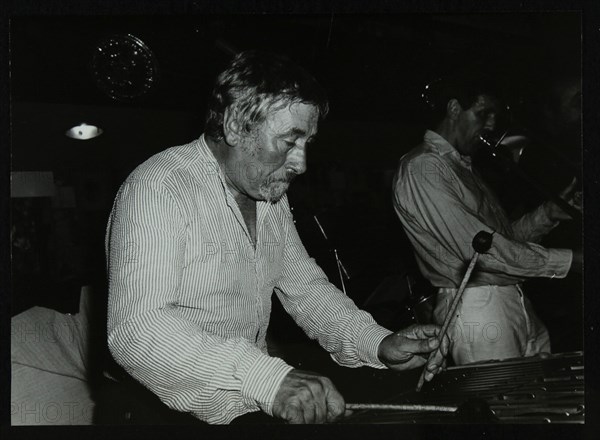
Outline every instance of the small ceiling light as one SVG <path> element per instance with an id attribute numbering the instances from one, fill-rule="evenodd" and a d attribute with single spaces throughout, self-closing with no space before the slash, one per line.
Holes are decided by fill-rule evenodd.
<path id="1" fill-rule="evenodd" d="M 71 128 L 65 132 L 66 136 L 67 136 L 73 139 L 82 140 L 88 140 L 96 137 L 102 134 L 103 130 L 94 125 L 89 125 L 85 123 L 80 124 Z"/>

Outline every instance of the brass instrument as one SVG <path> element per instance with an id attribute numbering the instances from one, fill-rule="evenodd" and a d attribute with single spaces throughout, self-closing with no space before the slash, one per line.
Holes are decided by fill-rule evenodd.
<path id="1" fill-rule="evenodd" d="M 508 136 L 508 130 L 500 134 L 489 131 L 487 131 L 479 135 L 479 139 L 483 147 L 481 150 L 485 151 L 497 162 L 505 169 L 519 178 L 540 194 L 544 198 L 553 202 L 557 205 L 574 220 L 581 221 L 582 215 L 580 211 L 568 203 L 563 199 L 533 178 L 519 167 L 519 160 L 523 153 L 525 146 L 528 141 L 527 137 L 520 135 L 516 135 Z"/>

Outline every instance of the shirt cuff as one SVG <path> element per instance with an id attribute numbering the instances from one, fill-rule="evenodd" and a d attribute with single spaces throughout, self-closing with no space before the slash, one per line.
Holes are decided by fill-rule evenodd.
<path id="1" fill-rule="evenodd" d="M 262 411 L 272 416 L 272 410 L 275 397 L 284 378 L 294 368 L 287 364 L 281 358 L 272 357 L 261 354 L 254 361 L 242 379 L 241 394 L 254 400 Z"/>
<path id="2" fill-rule="evenodd" d="M 356 344 L 359 357 L 364 362 L 374 368 L 382 369 L 387 367 L 378 359 L 378 349 L 383 339 L 393 332 L 378 325 L 372 325 L 367 327 L 359 336 Z"/>
<path id="3" fill-rule="evenodd" d="M 546 267 L 548 268 L 549 272 L 549 276 L 552 278 L 565 278 L 570 269 L 572 262 L 573 254 L 572 250 L 568 249 L 548 249 L 548 258 Z"/>

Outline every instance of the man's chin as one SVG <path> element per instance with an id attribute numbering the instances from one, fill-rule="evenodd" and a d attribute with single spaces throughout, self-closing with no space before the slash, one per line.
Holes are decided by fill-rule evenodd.
<path id="1" fill-rule="evenodd" d="M 264 200 L 270 203 L 275 203 L 279 201 L 283 197 L 287 191 L 289 187 L 289 182 L 274 182 L 266 186 L 260 188 L 260 193 Z"/>

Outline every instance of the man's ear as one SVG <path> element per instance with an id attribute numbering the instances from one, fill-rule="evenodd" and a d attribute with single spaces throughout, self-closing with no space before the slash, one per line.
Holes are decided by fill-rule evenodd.
<path id="1" fill-rule="evenodd" d="M 230 146 L 234 147 L 239 145 L 242 138 L 242 128 L 236 116 L 235 112 L 232 112 L 227 108 L 224 113 L 223 124 L 223 130 L 225 138 L 226 143 Z"/>
<path id="2" fill-rule="evenodd" d="M 453 98 L 448 101 L 447 107 L 447 111 L 446 115 L 448 119 L 452 120 L 456 120 L 462 111 L 463 110 L 461 105 L 460 104 L 457 99 Z"/>

